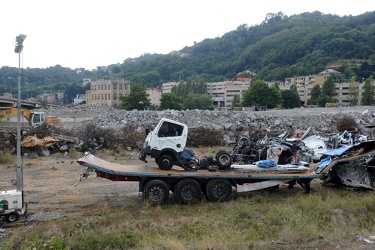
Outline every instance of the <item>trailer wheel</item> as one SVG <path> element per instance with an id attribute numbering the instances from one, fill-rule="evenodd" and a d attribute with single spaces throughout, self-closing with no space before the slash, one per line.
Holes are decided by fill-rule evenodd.
<path id="1" fill-rule="evenodd" d="M 224 150 L 222 150 L 218 152 L 215 157 L 218 165 L 219 169 L 225 169 L 229 168 L 232 164 L 232 158 L 230 154 L 226 151 Z"/>
<path id="2" fill-rule="evenodd" d="M 17 221 L 19 217 L 18 213 L 14 212 L 7 214 L 5 218 L 8 223 L 11 223 Z"/>
<path id="3" fill-rule="evenodd" d="M 206 190 L 206 194 L 209 201 L 216 202 L 222 202 L 226 201 L 230 199 L 232 195 L 232 186 L 230 182 L 228 180 L 224 179 L 212 179 L 207 183 Z"/>
<path id="4" fill-rule="evenodd" d="M 182 204 L 188 204 L 203 200 L 202 199 L 202 192 L 200 184 L 195 180 L 193 179 L 184 179 L 179 182 L 178 182 L 176 186 L 175 193 L 177 200 Z"/>
<path id="5" fill-rule="evenodd" d="M 160 169 L 165 170 L 170 170 L 173 166 L 173 160 L 171 156 L 167 155 L 164 155 L 160 156 L 157 160 L 157 165 L 158 165 Z"/>
<path id="6" fill-rule="evenodd" d="M 155 179 L 155 180 L 148 181 L 144 187 L 143 194 L 144 199 L 149 201 L 150 203 L 154 205 L 166 203 L 169 197 L 169 188 L 167 184 L 164 181 Z"/>

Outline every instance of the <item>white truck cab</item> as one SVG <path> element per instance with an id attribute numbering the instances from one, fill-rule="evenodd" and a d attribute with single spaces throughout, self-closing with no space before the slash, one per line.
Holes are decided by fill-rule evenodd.
<path id="1" fill-rule="evenodd" d="M 148 133 L 144 143 L 143 149 L 140 154 L 139 159 L 146 162 L 146 156 L 148 155 L 152 158 L 154 158 L 160 169 L 167 170 L 171 169 L 173 165 L 177 165 L 186 168 L 191 168 L 192 159 L 194 155 L 191 151 L 185 150 L 186 142 L 187 141 L 188 129 L 187 125 L 170 119 L 162 118 L 156 126 L 153 131 Z"/>

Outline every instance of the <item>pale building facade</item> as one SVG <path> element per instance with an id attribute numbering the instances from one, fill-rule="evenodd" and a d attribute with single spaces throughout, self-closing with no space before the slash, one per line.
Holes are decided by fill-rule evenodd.
<path id="1" fill-rule="evenodd" d="M 77 94 L 75 98 L 73 100 L 73 105 L 78 105 L 86 101 L 86 95 L 84 94 Z"/>
<path id="2" fill-rule="evenodd" d="M 38 101 L 44 104 L 53 104 L 57 103 L 56 95 L 54 94 L 43 93 L 42 95 L 38 95 L 37 98 Z"/>
<path id="3" fill-rule="evenodd" d="M 180 82 L 169 82 L 167 83 L 163 83 L 162 86 L 162 93 L 170 93 L 172 88 L 175 86 L 178 86 Z"/>
<path id="4" fill-rule="evenodd" d="M 235 95 L 237 95 L 242 99 L 243 92 L 247 90 L 249 88 L 250 84 L 250 80 L 245 80 L 247 81 L 231 81 L 217 82 L 213 82 L 207 83 L 207 92 L 208 94 L 213 96 L 213 106 L 216 107 L 233 107 L 233 103 L 232 103 Z"/>
<path id="5" fill-rule="evenodd" d="M 279 84 L 279 90 L 289 90 L 291 85 L 295 85 L 299 94 L 302 103 L 306 105 L 307 100 L 311 98 L 311 91 L 315 85 L 319 84 L 321 88 L 328 77 L 333 76 L 333 80 L 335 84 L 336 92 L 337 95 L 335 97 L 338 106 L 349 106 L 351 97 L 349 93 L 350 85 L 350 79 L 344 80 L 345 79 L 335 78 L 341 73 L 331 69 L 327 70 L 315 75 L 301 76 L 294 77 L 285 79 L 285 82 Z M 360 105 L 364 89 L 363 90 L 364 83 L 355 82 L 358 86 L 358 105 Z"/>
<path id="6" fill-rule="evenodd" d="M 147 92 L 149 94 L 149 98 L 152 106 L 155 107 L 159 107 L 161 102 L 160 101 L 162 93 L 162 91 L 160 89 L 156 88 L 146 88 L 146 94 Z"/>
<path id="7" fill-rule="evenodd" d="M 91 82 L 91 89 L 86 92 L 86 104 L 92 104 L 102 106 L 107 106 L 120 107 L 121 103 L 120 96 L 125 96 L 130 94 L 130 81 L 122 79 L 114 79 L 110 80 L 97 80 Z"/>

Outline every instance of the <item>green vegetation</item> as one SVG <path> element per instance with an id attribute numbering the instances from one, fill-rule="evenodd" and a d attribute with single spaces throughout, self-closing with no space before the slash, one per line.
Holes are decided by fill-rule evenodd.
<path id="1" fill-rule="evenodd" d="M 4 250 L 17 249 L 167 249 L 332 249 L 339 247 L 346 249 L 362 249 L 364 243 L 356 240 L 355 236 L 360 235 L 367 237 L 374 234 L 375 225 L 373 192 L 363 192 L 340 189 L 323 188 L 318 184 L 311 194 L 304 194 L 301 189 L 288 189 L 284 187 L 280 189 L 236 195 L 234 200 L 224 203 L 212 203 L 203 201 L 197 204 L 184 206 L 171 203 L 165 206 L 148 206 L 140 202 L 134 197 L 121 207 L 115 207 L 110 200 L 99 204 L 96 210 L 96 216 L 85 215 L 78 219 L 68 219 L 40 223 L 32 222 L 22 222 L 17 227 L 17 232 L 5 238 L 0 243 L 0 248 Z"/>
<path id="2" fill-rule="evenodd" d="M 15 157 L 12 155 L 10 151 L 5 149 L 4 151 L 4 149 L 0 151 L 0 164 L 5 164 L 10 163 L 14 161 L 15 161 Z"/>
<path id="3" fill-rule="evenodd" d="M 83 94 L 86 89 L 81 85 L 83 78 L 100 79 L 122 78 L 129 80 L 133 83 L 141 83 L 145 86 L 152 87 L 161 86 L 161 83 L 175 81 L 195 81 L 199 79 L 204 82 L 212 82 L 236 79 L 238 77 L 247 77 L 269 81 L 277 80 L 282 82 L 287 77 L 315 74 L 324 70 L 329 66 L 333 66 L 343 74 L 343 79 L 350 79 L 354 76 L 358 79 L 365 79 L 375 74 L 375 46 L 373 42 L 375 35 L 375 11 L 369 12 L 356 16 L 337 16 L 317 11 L 288 16 L 280 12 L 268 14 L 261 24 L 253 26 L 242 24 L 236 30 L 230 31 L 220 37 L 206 39 L 192 46 L 187 46 L 177 52 L 164 55 L 160 54 L 144 54 L 137 58 L 128 58 L 121 64 L 109 65 L 106 69 L 98 66 L 95 72 L 84 69 L 69 69 L 58 65 L 44 69 L 35 69 L 27 68 L 23 70 L 22 81 L 25 97 L 35 97 L 43 92 L 48 93 L 64 92 L 65 102 L 69 102 L 77 94 Z M 0 72 L 0 93 L 6 92 L 6 88 L 14 81 L 18 71 L 16 67 L 1 67 Z"/>
<path id="4" fill-rule="evenodd" d="M 131 110 L 135 109 L 142 110 L 146 108 L 150 108 L 151 104 L 149 99 L 149 95 L 146 91 L 146 86 L 144 86 L 140 83 L 135 83 L 131 85 L 131 90 L 129 95 L 125 96 L 120 96 L 120 100 L 122 101 L 122 108 L 127 110 Z"/>
<path id="5" fill-rule="evenodd" d="M 178 96 L 174 93 L 165 93 L 161 95 L 160 103 L 161 102 L 159 109 L 162 110 L 168 109 L 181 110 L 182 108 L 182 97 L 180 96 Z"/>
<path id="6" fill-rule="evenodd" d="M 372 81 L 373 77 L 371 76 L 365 80 L 365 82 L 364 87 L 363 85 L 364 90 L 362 98 L 362 105 L 371 105 L 375 104 L 375 98 L 374 100 L 375 94 L 375 88 L 372 84 Z"/>
<path id="7" fill-rule="evenodd" d="M 69 157 L 72 158 L 76 159 L 80 157 L 81 156 L 81 152 L 80 152 L 75 148 L 69 148 L 68 153 Z"/>
<path id="8" fill-rule="evenodd" d="M 243 97 L 242 106 L 248 107 L 255 106 L 267 106 L 267 108 L 274 108 L 280 105 L 282 105 L 282 98 L 281 94 L 278 89 L 277 89 L 273 86 L 269 87 L 267 83 L 264 81 L 258 80 L 256 80 L 251 83 L 249 89 L 244 92 Z"/>
<path id="9" fill-rule="evenodd" d="M 334 77 L 330 76 L 325 81 L 321 89 L 319 85 L 315 85 L 312 89 L 311 93 L 311 97 L 307 102 L 307 104 L 312 105 L 317 105 L 321 107 L 334 107 L 335 105 L 335 98 L 336 94 L 335 89 L 335 83 L 333 82 L 333 78 Z"/>

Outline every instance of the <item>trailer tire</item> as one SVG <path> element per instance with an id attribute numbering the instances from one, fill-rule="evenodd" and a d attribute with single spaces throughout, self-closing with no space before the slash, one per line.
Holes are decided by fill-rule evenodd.
<path id="1" fill-rule="evenodd" d="M 14 212 L 7 214 L 5 218 L 8 223 L 11 223 L 16 221 L 20 218 L 19 217 L 18 213 Z"/>
<path id="2" fill-rule="evenodd" d="M 216 202 L 224 202 L 228 200 L 232 197 L 232 186 L 230 182 L 228 180 L 224 179 L 212 179 L 207 183 L 206 190 L 206 195 L 209 201 Z"/>
<path id="3" fill-rule="evenodd" d="M 195 180 L 193 179 L 183 179 L 177 183 L 175 190 L 175 195 L 180 204 L 191 204 L 202 200 L 202 192 L 200 184 Z"/>
<path id="4" fill-rule="evenodd" d="M 216 164 L 218 165 L 219 169 L 223 170 L 229 168 L 232 164 L 232 158 L 230 154 L 226 151 L 224 150 L 222 150 L 218 152 L 215 157 L 216 159 Z"/>
<path id="5" fill-rule="evenodd" d="M 160 156 L 157 160 L 157 165 L 158 165 L 160 169 L 165 170 L 170 170 L 173 166 L 173 162 L 174 162 L 172 157 L 168 155 L 164 155 Z"/>
<path id="6" fill-rule="evenodd" d="M 156 179 L 155 180 L 151 180 L 145 184 L 143 191 L 143 195 L 144 199 L 151 203 L 153 205 L 163 204 L 166 203 L 169 197 L 169 187 L 164 181 Z"/>

